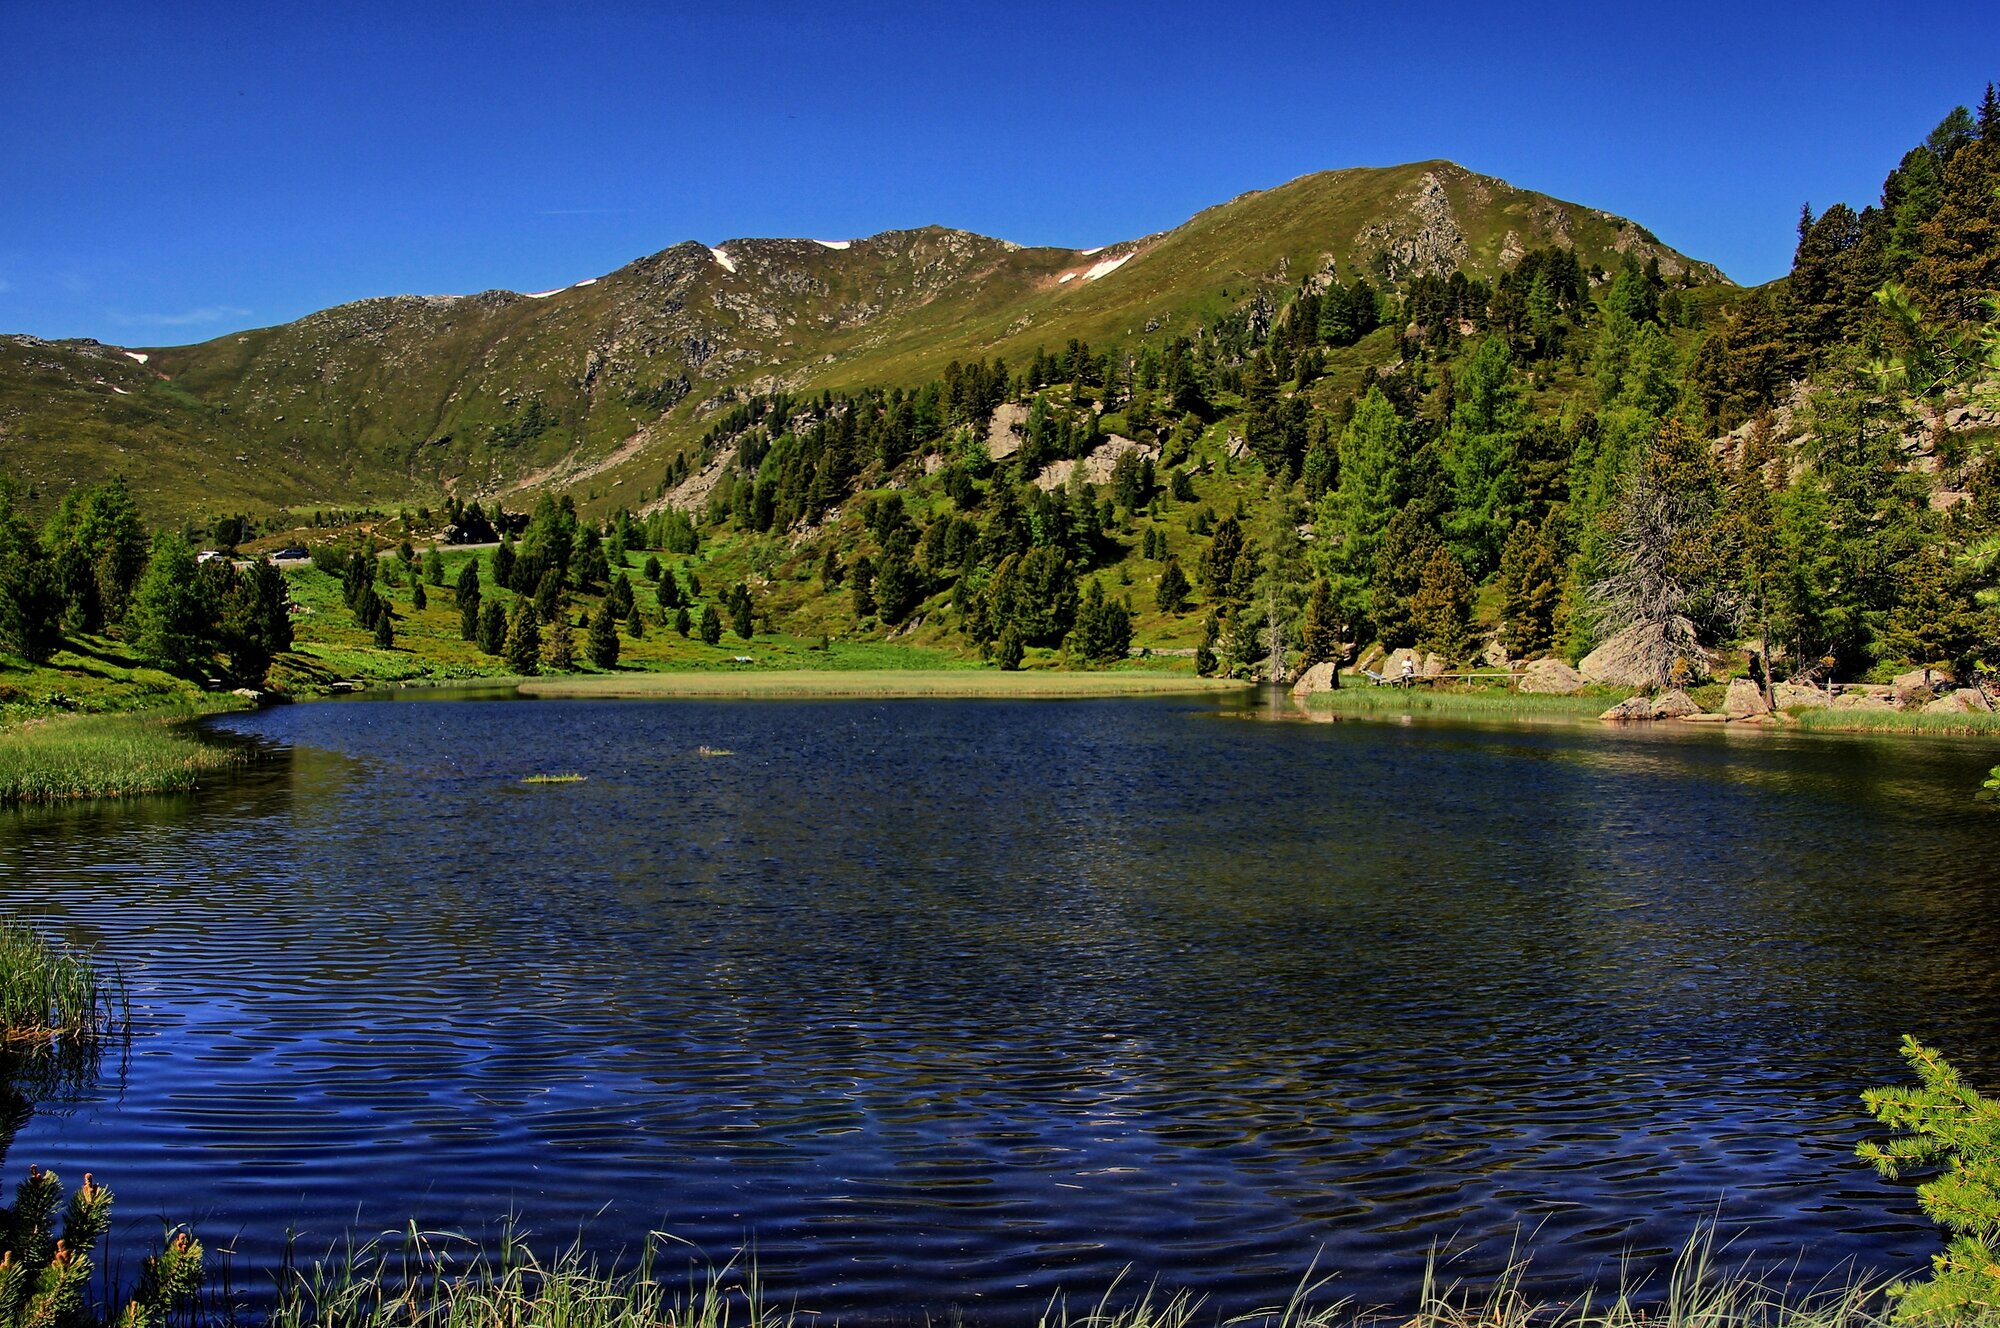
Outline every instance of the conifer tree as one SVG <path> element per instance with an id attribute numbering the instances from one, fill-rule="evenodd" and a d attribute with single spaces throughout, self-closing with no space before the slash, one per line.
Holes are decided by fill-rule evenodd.
<path id="1" fill-rule="evenodd" d="M 57 566 L 31 524 L 14 510 L 12 484 L 0 479 L 0 642 L 35 664 L 45 663 L 61 644 L 64 606 Z"/>
<path id="2" fill-rule="evenodd" d="M 611 669 L 618 663 L 621 647 L 612 606 L 607 602 L 600 605 L 590 621 L 585 646 L 587 657 L 593 665 L 601 669 Z"/>
<path id="3" fill-rule="evenodd" d="M 424 560 L 424 579 L 432 586 L 440 588 L 444 586 L 445 568 L 443 559 L 438 549 L 434 545 L 426 553 Z"/>
<path id="4" fill-rule="evenodd" d="M 1161 612 L 1175 616 L 1184 610 L 1191 589 L 1176 555 L 1167 554 L 1156 590 L 1158 608 Z"/>
<path id="5" fill-rule="evenodd" d="M 428 605 L 428 596 L 422 580 L 413 580 L 412 591 L 412 610 L 421 611 L 426 609 Z"/>
<path id="6" fill-rule="evenodd" d="M 627 634 L 635 640 L 643 639 L 645 633 L 644 620 L 638 607 L 635 603 L 627 616 L 625 625 Z"/>
<path id="7" fill-rule="evenodd" d="M 649 554 L 642 568 L 642 573 L 646 580 L 651 581 L 657 584 L 661 582 L 663 570 L 663 565 L 656 554 Z"/>
<path id="8" fill-rule="evenodd" d="M 151 556 L 132 593 L 127 629 L 133 644 L 142 655 L 170 669 L 186 672 L 205 666 L 212 651 L 215 629 L 215 608 L 202 593 L 194 552 L 183 538 L 174 532 L 159 532 L 153 539 Z"/>
<path id="9" fill-rule="evenodd" d="M 519 675 L 533 675 L 539 672 L 541 639 L 537 616 L 531 605 L 525 601 L 517 601 L 504 644 L 504 655 L 509 669 Z"/>
<path id="10" fill-rule="evenodd" d="M 1502 642 L 1513 659 L 1530 659 L 1547 653 L 1553 645 L 1556 613 L 1562 596 L 1562 576 L 1553 542 L 1540 530 L 1524 520 L 1516 524 L 1503 551 L 1498 572 L 1498 582 L 1502 597 Z"/>
<path id="11" fill-rule="evenodd" d="M 754 635 L 754 609 L 747 587 L 741 583 L 737 583 L 726 598 L 732 629 L 738 636 L 747 641 Z"/>
<path id="12" fill-rule="evenodd" d="M 717 612 L 713 603 L 703 606 L 699 621 L 699 635 L 704 644 L 715 646 L 720 643 L 723 625 L 721 617 Z"/>
<path id="13" fill-rule="evenodd" d="M 1887 653 L 1916 665 L 1958 662 L 1971 652 L 1977 640 L 1980 618 L 1957 585 L 1952 566 L 1937 543 L 1925 544 L 1908 562 L 1898 581 L 1902 591 L 1889 619 L 1884 645 Z"/>
<path id="14" fill-rule="evenodd" d="M 1300 636 L 1301 662 L 1307 666 L 1329 661 L 1338 662 L 1343 648 L 1341 628 L 1330 582 L 1324 577 L 1315 578 L 1308 600 Z"/>
<path id="15" fill-rule="evenodd" d="M 516 550 L 511 534 L 504 534 L 499 545 L 492 552 L 492 577 L 494 585 L 498 587 L 508 587 L 512 585 L 516 559 Z"/>
<path id="16" fill-rule="evenodd" d="M 673 627 L 677 634 L 683 638 L 688 638 L 692 629 L 692 620 L 688 607 L 684 604 L 677 608 L 674 618 Z"/>
<path id="17" fill-rule="evenodd" d="M 1015 671 L 1020 668 L 1025 654 L 1025 648 L 1018 632 L 1010 626 L 1002 631 L 996 645 L 995 658 L 1002 671 Z"/>
<path id="18" fill-rule="evenodd" d="M 486 599 L 481 609 L 476 636 L 477 645 L 483 653 L 492 656 L 500 656 L 505 646 L 508 625 L 505 611 L 497 598 Z"/>
<path id="19" fill-rule="evenodd" d="M 395 643 L 395 635 L 391 614 L 385 609 L 376 616 L 373 638 L 376 647 L 385 650 L 393 647 Z"/>
<path id="20" fill-rule="evenodd" d="M 1410 605 L 1418 649 L 1441 656 L 1447 663 L 1460 662 L 1471 652 L 1471 618 L 1475 589 L 1464 567 L 1450 549 L 1441 546 L 1434 549 L 1424 567 L 1420 583 Z"/>
<path id="21" fill-rule="evenodd" d="M 562 673 L 574 672 L 577 664 L 575 633 L 567 621 L 557 621 L 549 626 L 545 634 L 544 649 L 545 665 L 548 671 Z"/>
<path id="22" fill-rule="evenodd" d="M 456 580 L 455 589 L 455 601 L 460 614 L 462 639 L 472 641 L 478 639 L 480 621 L 481 595 L 477 558 L 468 561 L 462 568 Z"/>

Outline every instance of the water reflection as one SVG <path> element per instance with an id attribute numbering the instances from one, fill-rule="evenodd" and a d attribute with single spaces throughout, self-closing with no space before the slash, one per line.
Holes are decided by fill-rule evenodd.
<path id="1" fill-rule="evenodd" d="M 754 1240 L 765 1273 L 815 1306 L 865 1316 L 910 1309 L 1030 1313 L 1057 1284 L 1095 1291 L 1126 1265 L 1236 1307 L 1283 1297 L 1315 1255 L 1361 1300 L 1407 1300 L 1431 1242 L 1478 1246 L 1463 1271 L 1495 1267 L 1525 1223 L 1551 1285 L 1601 1274 L 1629 1250 L 1662 1255 L 1712 1213 L 1751 1250 L 1816 1276 L 1846 1259 L 1901 1268 L 1935 1244 L 1907 1195 L 1852 1162 L 1860 1087 L 1896 1076 L 1895 1036 L 1915 1030 L 2000 1082 L 1992 815 L 1966 798 L 1990 757 L 1971 746 L 1445 726 L 1225 724 L 1194 702 L 463 703 L 306 706 L 227 721 L 285 754 L 195 798 L 12 820 L 0 835 L 0 898 L 127 962 L 141 1021 L 124 1090 L 26 1128 L 40 1158 L 114 1176 L 123 1216 L 195 1218 L 241 1231 L 242 1258 L 269 1257 L 289 1225 L 325 1241 L 353 1221 L 479 1229 L 511 1210 L 552 1240 L 585 1225 L 609 1249 L 663 1226 L 719 1255 Z M 524 788 L 523 774 L 577 769 L 586 783 Z"/>

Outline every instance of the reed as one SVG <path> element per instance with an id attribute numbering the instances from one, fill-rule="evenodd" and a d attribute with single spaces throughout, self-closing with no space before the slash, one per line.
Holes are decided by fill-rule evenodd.
<path id="1" fill-rule="evenodd" d="M 189 709 L 141 714 L 62 717 L 35 721 L 0 732 L 0 806 L 88 798 L 108 798 L 193 790 L 204 777 L 244 760 L 243 750 L 206 743 L 189 731 L 185 722 L 194 713 Z"/>
<path id="2" fill-rule="evenodd" d="M 1921 711 L 1849 710 L 1826 708 L 1789 712 L 1799 728 L 1812 731 L 1829 732 L 1892 733 L 1952 736 L 2000 736 L 2000 713 L 1927 714 Z"/>
<path id="3" fill-rule="evenodd" d="M 370 1242 L 301 1268 L 286 1260 L 267 1328 L 742 1328 L 790 1328 L 822 1317 L 766 1295 L 753 1264 L 691 1269 L 684 1282 L 670 1285 L 655 1275 L 660 1255 L 672 1239 L 655 1232 L 632 1265 L 601 1264 L 571 1246 L 547 1262 L 535 1257 L 510 1229 L 493 1254 L 462 1237 L 420 1232 L 412 1225 L 396 1243 Z M 1569 1328 L 1888 1328 L 1890 1320 L 1882 1287 L 1859 1282 L 1794 1291 L 1721 1266 L 1709 1233 L 1703 1230 L 1685 1245 L 1662 1286 L 1622 1285 L 1607 1296 L 1590 1293 L 1568 1302 L 1537 1301 L 1524 1291 L 1527 1260 L 1514 1260 L 1497 1279 L 1477 1285 L 1442 1284 L 1434 1256 L 1421 1283 L 1415 1314 L 1367 1310 L 1326 1296 L 1329 1280 L 1307 1275 L 1286 1303 L 1227 1318 L 1211 1311 L 1199 1295 L 1150 1287 L 1127 1297 L 1116 1280 L 1100 1297 L 1073 1308 L 1067 1296 L 1054 1296 L 1036 1319 L 1035 1328 Z"/>
<path id="4" fill-rule="evenodd" d="M 114 975 L 104 973 L 87 953 L 51 942 L 39 932 L 13 918 L 0 915 L 0 1040 L 14 1049 L 92 1044 L 124 1023 L 125 995 Z"/>
<path id="5" fill-rule="evenodd" d="M 1388 685 L 1384 686 L 1348 686 L 1337 690 L 1312 694 L 1305 703 L 1311 711 L 1360 717 L 1421 716 L 1456 719 L 1505 718 L 1592 719 L 1624 698 L 1624 694 L 1573 695 L 1569 696 L 1526 694 L 1507 690 Z"/>

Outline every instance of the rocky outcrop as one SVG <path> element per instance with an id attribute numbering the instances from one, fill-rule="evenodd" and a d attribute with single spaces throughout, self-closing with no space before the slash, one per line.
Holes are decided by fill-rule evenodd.
<path id="1" fill-rule="evenodd" d="M 1910 708 L 1928 703 L 1935 698 L 1939 689 L 1953 687 L 1954 680 L 1948 671 L 1926 668 L 1912 670 L 1894 677 L 1890 685 L 1895 702 L 1899 707 Z"/>
<path id="2" fill-rule="evenodd" d="M 1603 712 L 1599 719 L 1610 721 L 1650 721 L 1656 718 L 1653 699 L 1644 695 L 1635 695 Z"/>
<path id="3" fill-rule="evenodd" d="M 1406 209 L 1402 217 L 1370 222 L 1356 235 L 1355 248 L 1363 254 L 1372 251 L 1381 255 L 1392 278 L 1415 272 L 1441 276 L 1463 265 L 1471 252 L 1453 209 L 1443 181 L 1436 171 L 1427 171 L 1411 191 L 1399 199 Z"/>
<path id="4" fill-rule="evenodd" d="M 1338 689 L 1337 666 L 1331 661 L 1314 664 L 1305 670 L 1291 688 L 1291 695 L 1298 700 L 1309 696 Z"/>
<path id="5" fill-rule="evenodd" d="M 1586 681 L 1581 674 L 1561 659 L 1551 657 L 1530 661 L 1522 672 L 1517 690 L 1522 693 L 1548 695 L 1572 695 L 1584 689 Z"/>
<path id="6" fill-rule="evenodd" d="M 1378 670 L 1393 680 L 1403 677 L 1403 664 L 1406 659 L 1413 661 L 1412 670 L 1414 676 L 1425 678 L 1435 678 L 1447 672 L 1447 665 L 1441 657 L 1433 653 L 1422 653 L 1410 648 L 1400 648 L 1389 653 Z"/>

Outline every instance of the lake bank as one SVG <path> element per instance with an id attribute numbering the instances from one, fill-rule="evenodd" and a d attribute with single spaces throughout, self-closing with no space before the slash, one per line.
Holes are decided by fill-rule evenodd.
<path id="1" fill-rule="evenodd" d="M 0 732 L 0 806 L 191 791 L 204 779 L 245 762 L 248 750 L 203 739 L 188 723 L 201 715 L 246 708 L 241 703 L 199 707 L 181 705 L 130 714 L 87 715 L 37 719 Z"/>
<path id="2" fill-rule="evenodd" d="M 973 669 L 934 670 L 675 672 L 526 679 L 517 686 L 521 694 L 542 699 L 607 698 L 870 698 L 1039 699 L 1217 694 L 1241 694 L 1251 684 L 1184 674 L 1129 672 L 1004 671 Z"/>

